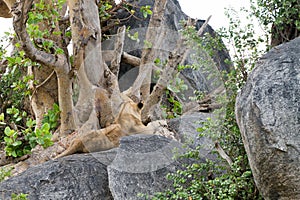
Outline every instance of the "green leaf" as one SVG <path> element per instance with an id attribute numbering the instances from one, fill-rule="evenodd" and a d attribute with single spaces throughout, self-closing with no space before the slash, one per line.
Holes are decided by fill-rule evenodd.
<path id="1" fill-rule="evenodd" d="M 1 112 L 0 117 L 0 121 L 4 121 L 4 117 L 5 117 L 3 112 L 2 114 Z"/>
<path id="2" fill-rule="evenodd" d="M 63 54 L 64 53 L 63 49 L 59 48 L 58 48 L 56 49 L 55 50 L 55 54 Z"/>
<path id="3" fill-rule="evenodd" d="M 10 144 L 14 143 L 13 142 L 13 140 L 12 139 L 8 137 L 4 137 L 4 140 L 7 145 Z"/>
<path id="4" fill-rule="evenodd" d="M 18 157 L 17 156 L 15 149 L 14 151 L 10 152 L 10 155 L 14 157 Z"/>
<path id="5" fill-rule="evenodd" d="M 41 129 L 44 133 L 49 132 L 50 128 L 50 127 L 49 123 L 44 123 L 41 128 Z"/>
<path id="6" fill-rule="evenodd" d="M 22 141 L 18 141 L 20 140 L 16 141 L 11 145 L 13 146 L 17 147 L 15 146 L 20 146 L 22 143 Z"/>
<path id="7" fill-rule="evenodd" d="M 10 127 L 6 127 L 4 131 L 5 135 L 9 136 L 9 137 L 13 135 L 14 134 L 14 130 L 11 130 Z"/>
<path id="8" fill-rule="evenodd" d="M 15 59 L 15 63 L 19 65 L 23 64 L 22 63 L 22 58 L 20 57 L 16 57 Z"/>

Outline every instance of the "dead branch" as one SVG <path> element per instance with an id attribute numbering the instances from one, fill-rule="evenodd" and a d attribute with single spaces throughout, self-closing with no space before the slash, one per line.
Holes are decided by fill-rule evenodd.
<path id="1" fill-rule="evenodd" d="M 119 28 L 117 34 L 117 38 L 115 42 L 114 51 L 114 56 L 111 62 L 110 69 L 113 74 L 117 77 L 118 77 L 120 66 L 121 59 L 124 45 L 125 35 L 125 26 L 123 26 Z"/>
<path id="2" fill-rule="evenodd" d="M 167 2 L 167 0 L 156 0 L 154 4 L 153 13 L 150 19 L 149 24 L 147 31 L 145 40 L 146 40 L 143 51 L 142 50 L 141 63 L 139 73 L 137 78 L 132 87 L 132 95 L 139 98 L 140 94 L 142 96 L 142 100 L 146 100 L 150 94 L 150 87 L 151 81 L 152 67 L 155 57 L 157 49 L 155 49 L 155 45 L 157 45 L 160 43 L 158 41 L 162 34 L 162 26 L 164 19 L 163 19 Z"/>
<path id="3" fill-rule="evenodd" d="M 206 27 L 207 27 L 208 23 L 212 16 L 211 14 L 203 24 L 199 30 L 198 29 L 198 33 L 197 31 L 199 37 L 203 35 L 204 32 Z"/>
<path id="4" fill-rule="evenodd" d="M 141 59 L 139 58 L 129 54 L 125 52 L 123 52 L 122 57 L 122 62 L 133 66 L 136 67 L 140 66 L 141 62 Z"/>

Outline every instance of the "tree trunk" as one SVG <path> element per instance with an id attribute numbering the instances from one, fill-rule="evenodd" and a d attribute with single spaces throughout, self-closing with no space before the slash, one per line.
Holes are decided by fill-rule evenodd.
<path id="1" fill-rule="evenodd" d="M 74 69 L 77 73 L 78 77 L 79 91 L 79 97 L 75 108 L 76 112 L 76 123 L 79 127 L 86 123 L 89 126 L 84 126 L 82 131 L 87 131 L 93 129 L 99 128 L 99 120 L 97 120 L 97 115 L 95 102 L 97 87 L 101 86 L 105 89 L 104 71 L 109 69 L 105 65 L 102 59 L 101 46 L 101 33 L 100 22 L 98 12 L 98 8 L 94 0 L 87 0 L 85 1 L 76 0 L 72 1 L 68 1 L 70 12 L 70 18 L 72 34 L 73 44 L 74 65 Z"/>
<path id="2" fill-rule="evenodd" d="M 47 53 L 38 49 L 32 42 L 26 30 L 26 25 L 28 17 L 28 13 L 32 6 L 34 0 L 27 0 L 19 2 L 13 11 L 14 17 L 13 23 L 16 34 L 23 49 L 28 57 L 33 61 L 38 62 L 45 67 L 55 71 L 59 80 L 58 81 L 59 92 L 58 95 L 63 95 L 59 97 L 59 104 L 61 111 L 61 129 L 60 133 L 63 135 L 69 133 L 75 129 L 73 116 L 72 103 L 72 94 L 70 90 L 71 86 L 70 69 L 70 65 L 68 61 L 68 54 L 55 54 Z"/>

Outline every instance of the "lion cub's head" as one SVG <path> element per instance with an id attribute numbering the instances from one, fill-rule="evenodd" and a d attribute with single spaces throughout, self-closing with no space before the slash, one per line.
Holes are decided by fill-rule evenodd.
<path id="1" fill-rule="evenodd" d="M 138 103 L 136 103 L 132 101 L 126 101 L 121 105 L 119 113 L 116 118 L 115 121 L 115 123 L 120 124 L 122 129 L 127 132 L 140 131 L 145 128 L 144 124 L 142 123 L 141 116 L 141 109 L 143 108 L 143 104 L 142 102 Z"/>

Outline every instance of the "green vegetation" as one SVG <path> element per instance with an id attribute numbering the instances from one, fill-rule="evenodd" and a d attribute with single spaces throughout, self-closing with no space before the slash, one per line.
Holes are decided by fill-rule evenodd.
<path id="1" fill-rule="evenodd" d="M 146 198 L 155 200 L 162 199 L 187 199 L 191 200 L 196 199 L 209 199 L 213 200 L 218 199 L 262 199 L 255 185 L 242 140 L 240 131 L 235 118 L 235 102 L 238 92 L 245 83 L 249 74 L 258 60 L 265 51 L 269 49 L 269 34 L 260 36 L 255 33 L 253 24 L 248 24 L 243 26 L 237 14 L 234 10 L 227 10 L 226 14 L 230 22 L 229 27 L 218 31 L 218 37 L 213 38 L 206 33 L 202 38 L 197 37 L 197 33 L 193 27 L 186 27 L 182 32 L 187 39 L 188 44 L 196 44 L 196 52 L 205 51 L 208 55 L 213 56 L 217 49 L 226 48 L 220 41 L 221 38 L 234 46 L 233 47 L 232 61 L 227 61 L 231 66 L 231 72 L 222 74 L 221 78 L 227 91 L 226 95 L 220 95 L 217 101 L 227 106 L 213 112 L 217 116 L 223 116 L 219 113 L 225 113 L 225 118 L 207 119 L 197 131 L 199 132 L 199 137 L 207 137 L 211 138 L 215 145 L 216 149 L 213 153 L 219 158 L 214 160 L 206 159 L 203 163 L 203 159 L 199 154 L 199 150 L 203 147 L 199 146 L 194 150 L 190 150 L 180 157 L 194 160 L 193 164 L 186 165 L 184 170 L 178 170 L 176 173 L 168 174 L 167 179 L 173 183 L 172 188 L 165 191 L 156 193 L 154 196 Z M 252 10 L 243 9 L 240 11 L 248 14 L 248 20 L 254 21 L 256 16 L 264 26 L 274 24 L 279 27 L 285 27 L 286 23 L 290 24 L 293 23 L 299 31 L 299 4 L 294 1 L 258 1 L 256 7 L 252 1 Z M 210 69 L 211 79 L 217 75 L 212 73 L 211 64 L 200 60 L 194 67 L 202 67 L 205 71 Z M 206 95 L 196 91 L 197 101 Z M 272 7 L 277 6 L 274 12 L 269 9 L 270 3 Z M 220 153 L 220 149 L 226 153 L 225 157 Z M 268 30 L 267 28 L 266 33 L 275 33 Z"/>
<path id="2" fill-rule="evenodd" d="M 59 113 L 59 109 L 58 105 L 54 104 L 53 109 L 49 110 L 47 114 L 44 117 L 41 127 L 36 127 L 36 123 L 35 120 L 26 117 L 27 115 L 25 111 L 21 113 L 18 108 L 13 107 L 7 109 L 7 115 L 9 115 L 12 120 L 4 130 L 4 141 L 5 147 L 4 149 L 7 155 L 7 156 L 20 157 L 30 153 L 32 148 L 39 144 L 43 147 L 46 148 L 52 145 L 53 143 L 51 140 L 52 135 L 52 131 L 56 129 L 58 125 Z M 23 121 L 25 117 L 26 119 L 26 126 L 24 127 L 20 126 L 19 123 L 22 119 Z M 2 113 L 0 117 L 0 122 L 2 119 L 2 124 L 6 124 L 4 121 L 4 114 Z"/>
<path id="3" fill-rule="evenodd" d="M 218 36 L 214 37 L 206 33 L 200 38 L 193 26 L 186 26 L 182 33 L 186 38 L 188 44 L 192 45 L 196 53 L 194 58 L 197 62 L 191 66 L 179 66 L 178 71 L 186 68 L 201 69 L 208 74 L 208 79 L 220 78 L 224 85 L 227 93 L 217 97 L 217 102 L 226 106 L 214 112 L 215 116 L 223 116 L 215 119 L 207 119 L 198 130 L 200 137 L 209 137 L 218 149 L 222 149 L 228 156 L 226 160 L 218 151 L 214 152 L 218 159 L 203 161 L 199 152 L 201 146 L 184 154 L 182 158 L 194 159 L 195 163 L 184 166 L 186 170 L 180 170 L 173 174 L 168 174 L 167 179 L 173 183 L 172 190 L 163 191 L 155 194 L 151 199 L 172 199 L 176 200 L 183 199 L 261 199 L 253 180 L 252 174 L 245 151 L 239 129 L 236 122 L 234 110 L 236 95 L 247 80 L 249 74 L 264 51 L 269 49 L 269 33 L 275 44 L 287 41 L 299 35 L 300 27 L 300 9 L 299 0 L 251 0 L 251 10 L 242 10 L 248 14 L 248 18 L 252 20 L 256 17 L 266 30 L 266 36 L 256 36 L 253 24 L 242 25 L 237 12 L 229 9 L 226 14 L 230 22 L 229 27 L 218 31 Z M 51 136 L 59 124 L 59 106 L 55 103 L 52 109 L 45 115 L 41 125 L 37 126 L 33 117 L 28 114 L 28 97 L 33 91 L 31 87 L 38 84 L 32 75 L 26 75 L 28 68 L 41 66 L 27 58 L 24 51 L 15 52 L 10 56 L 6 56 L 5 48 L 0 45 L 0 60 L 7 60 L 6 68 L 0 68 L 0 140 L 7 155 L 13 157 L 20 157 L 30 153 L 32 148 L 38 145 L 46 148 L 52 145 Z M 43 0 L 35 4 L 28 17 L 27 31 L 37 47 L 48 53 L 61 54 L 65 51 L 56 46 L 54 42 L 46 39 L 56 35 L 65 34 L 66 37 L 71 37 L 70 31 L 63 33 L 56 30 L 60 10 L 65 0 L 58 0 L 56 6 L 47 5 Z M 182 105 L 178 96 L 188 88 L 178 74 L 167 87 L 166 95 L 167 105 L 162 105 L 167 119 L 176 118 L 182 114 Z M 213 57 L 218 49 L 226 48 L 221 39 L 233 45 L 232 61 L 227 61 L 231 68 L 231 72 L 220 74 L 212 73 L 214 64 L 208 59 L 199 59 L 197 55 L 202 54 Z M 103 32 L 112 27 L 103 25 L 114 16 L 115 8 L 113 1 L 100 1 L 99 14 Z M 0 168 L 0 182 L 11 174 L 11 168 Z M 145 19 L 152 14 L 149 6 L 142 6 L 139 10 Z M 129 14 L 135 15 L 131 5 L 122 0 L 123 7 Z M 138 32 L 130 34 L 128 26 L 126 35 L 133 40 L 139 41 Z M 12 194 L 12 199 L 27 199 L 27 194 Z M 206 94 L 195 90 L 195 100 L 201 100 Z M 48 29 L 41 29 L 39 23 L 44 23 Z M 145 46 L 150 48 L 152 44 L 145 40 Z M 20 48 L 20 44 L 16 43 L 14 48 Z M 156 64 L 164 66 L 160 62 L 156 59 Z"/>
<path id="4" fill-rule="evenodd" d="M 21 193 L 19 194 L 14 194 L 14 192 L 11 196 L 11 199 L 14 200 L 28 200 L 28 197 L 27 199 L 28 194 Z"/>
<path id="5" fill-rule="evenodd" d="M 250 0 L 251 4 L 251 13 L 257 18 L 268 33 L 271 34 L 271 45 L 274 46 L 291 40 L 295 38 L 300 35 L 300 5 L 299 0 Z"/>
<path id="6" fill-rule="evenodd" d="M 4 179 L 5 180 L 6 177 L 10 177 L 11 176 L 11 172 L 13 168 L 11 167 L 1 167 L 0 170 L 0 181 L 1 183 Z"/>

